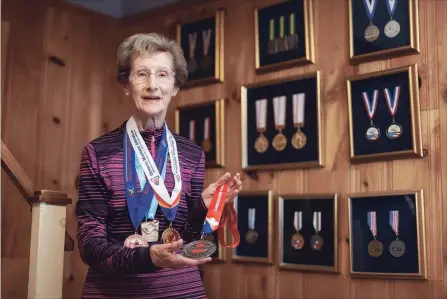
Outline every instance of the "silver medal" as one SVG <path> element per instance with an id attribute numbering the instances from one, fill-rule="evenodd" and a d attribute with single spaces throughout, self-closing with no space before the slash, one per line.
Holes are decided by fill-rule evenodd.
<path id="1" fill-rule="evenodd" d="M 384 29 L 384 32 L 387 37 L 392 38 L 396 37 L 399 34 L 400 30 L 400 25 L 397 21 L 393 20 L 390 20 L 386 25 Z"/>
<path id="2" fill-rule="evenodd" d="M 157 220 L 151 220 L 153 221 L 144 222 L 141 224 L 141 228 L 142 236 L 149 242 L 154 242 L 158 241 L 159 233 L 159 221 Z"/>

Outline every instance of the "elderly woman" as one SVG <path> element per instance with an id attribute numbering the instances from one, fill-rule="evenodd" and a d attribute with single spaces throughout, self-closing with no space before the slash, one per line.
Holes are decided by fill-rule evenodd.
<path id="1" fill-rule="evenodd" d="M 127 39 L 120 45 L 117 55 L 118 79 L 123 86 L 124 93 L 135 106 L 134 114 L 119 127 L 89 143 L 83 150 L 80 169 L 79 196 L 77 203 L 78 241 L 81 258 L 89 267 L 82 298 L 190 298 L 206 298 L 197 266 L 211 260 L 211 258 L 190 259 L 181 255 L 180 251 L 184 243 L 200 239 L 201 229 L 215 190 L 224 184 L 229 186 L 226 202 L 231 203 L 241 188 L 239 173 L 233 177 L 227 173 L 203 190 L 205 161 L 204 154 L 200 147 L 187 139 L 171 133 L 164 119 L 172 97 L 176 95 L 187 78 L 187 65 L 181 49 L 175 42 L 157 34 L 135 34 Z"/>

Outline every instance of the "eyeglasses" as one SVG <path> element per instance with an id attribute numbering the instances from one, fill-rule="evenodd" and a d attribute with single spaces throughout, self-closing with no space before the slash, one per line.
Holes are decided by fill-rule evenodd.
<path id="1" fill-rule="evenodd" d="M 175 74 L 176 73 L 168 69 L 159 69 L 154 72 L 145 69 L 143 70 L 138 70 L 134 72 L 131 74 L 136 83 L 146 83 L 148 80 L 151 74 L 154 74 L 157 82 L 160 83 L 165 83 L 170 81 L 174 78 Z"/>

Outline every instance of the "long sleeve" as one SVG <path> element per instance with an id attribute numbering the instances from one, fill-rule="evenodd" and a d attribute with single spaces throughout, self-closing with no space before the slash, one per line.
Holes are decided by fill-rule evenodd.
<path id="1" fill-rule="evenodd" d="M 115 242 L 108 237 L 106 229 L 106 222 L 108 207 L 108 195 L 106 186 L 100 174 L 95 148 L 90 144 L 84 148 L 81 159 L 80 170 L 79 195 L 76 207 L 76 212 L 78 224 L 77 233 L 78 244 L 82 260 L 87 264 L 100 270 L 112 273 L 145 273 L 152 272 L 158 269 L 152 262 L 150 256 L 149 247 L 127 248 L 123 244 Z"/>
<path id="2" fill-rule="evenodd" d="M 205 156 L 202 150 L 200 159 L 193 173 L 192 174 L 190 183 L 191 187 L 190 195 L 188 197 L 188 218 L 187 222 L 185 226 L 185 232 L 184 237 L 185 241 L 189 242 L 200 239 L 201 235 L 201 232 L 208 209 L 207 209 L 205 204 L 202 198 L 201 194 L 203 190 L 204 183 L 205 161 Z"/>

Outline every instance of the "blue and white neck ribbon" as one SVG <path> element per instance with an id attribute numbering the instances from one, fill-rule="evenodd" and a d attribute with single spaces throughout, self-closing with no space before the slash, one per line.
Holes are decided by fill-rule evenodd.
<path id="1" fill-rule="evenodd" d="M 368 15 L 369 21 L 370 19 L 371 23 L 374 17 L 375 12 L 376 14 L 377 0 L 363 0 L 363 4 L 365 5 L 366 11 L 366 12 Z"/>
<path id="2" fill-rule="evenodd" d="M 392 19 L 396 10 L 397 6 L 397 0 L 386 0 L 386 3 L 389 14 L 391 19 Z"/>
<path id="3" fill-rule="evenodd" d="M 370 99 L 367 92 L 362 92 L 362 95 L 366 110 L 371 121 L 374 117 L 377 108 L 378 100 L 378 90 L 374 90 L 373 95 L 373 97 L 372 102 Z"/>
<path id="4" fill-rule="evenodd" d="M 376 216 L 376 212 L 374 211 L 372 211 L 367 213 L 367 217 L 368 225 L 371 231 L 374 238 L 374 240 L 377 236 L 377 229 Z"/>
<path id="5" fill-rule="evenodd" d="M 396 237 L 400 236 L 399 235 L 399 211 L 395 210 L 389 212 L 389 223 L 395 233 Z"/>
<path id="6" fill-rule="evenodd" d="M 393 119 L 397 111 L 399 99 L 400 97 L 400 86 L 396 86 L 394 89 L 394 91 L 393 95 L 391 95 L 389 89 L 387 88 L 384 89 L 384 93 L 389 111 Z"/>

